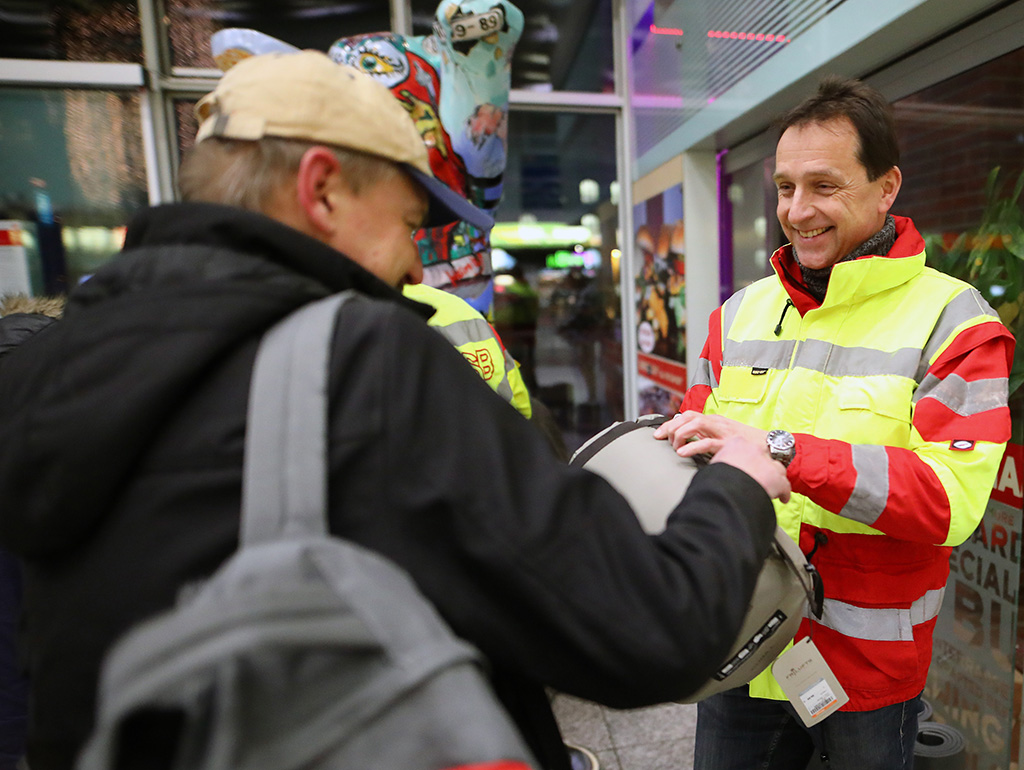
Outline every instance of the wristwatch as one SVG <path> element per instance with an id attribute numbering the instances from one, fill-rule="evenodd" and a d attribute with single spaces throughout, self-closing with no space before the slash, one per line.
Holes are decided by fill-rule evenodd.
<path id="1" fill-rule="evenodd" d="M 771 458 L 780 462 L 785 466 L 788 466 L 795 456 L 795 439 L 792 434 L 784 430 L 776 429 L 767 432 L 766 440 Z"/>

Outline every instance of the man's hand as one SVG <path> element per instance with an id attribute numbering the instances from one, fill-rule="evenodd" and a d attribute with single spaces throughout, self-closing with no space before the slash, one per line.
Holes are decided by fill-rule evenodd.
<path id="1" fill-rule="evenodd" d="M 700 454 L 713 455 L 721 449 L 725 440 L 733 436 L 741 436 L 754 445 L 762 445 L 767 453 L 766 432 L 731 419 L 716 415 L 707 415 L 694 411 L 687 411 L 676 415 L 658 427 L 653 434 L 656 439 L 667 439 L 682 458 Z"/>
<path id="2" fill-rule="evenodd" d="M 743 437 L 733 436 L 723 441 L 721 446 L 709 463 L 722 462 L 733 466 L 745 472 L 761 485 L 770 497 L 777 498 L 783 503 L 789 502 L 791 488 L 785 468 L 780 462 L 771 459 L 767 452 L 766 446 L 757 446 L 752 444 Z"/>
<path id="3" fill-rule="evenodd" d="M 766 440 L 767 432 L 718 415 L 707 415 L 693 411 L 687 411 L 675 416 L 658 427 L 654 433 L 654 438 L 668 440 L 680 457 L 688 457 L 699 454 L 713 454 L 712 462 L 725 462 L 744 471 L 758 482 L 772 498 L 778 497 L 782 503 L 788 502 L 791 491 L 784 466 L 779 462 L 771 459 Z"/>

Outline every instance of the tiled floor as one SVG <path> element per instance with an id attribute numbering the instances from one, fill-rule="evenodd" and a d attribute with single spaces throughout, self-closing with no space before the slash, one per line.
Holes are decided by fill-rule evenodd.
<path id="1" fill-rule="evenodd" d="M 670 704 L 634 710 L 616 710 L 558 693 L 551 702 L 566 742 L 586 747 L 597 756 L 601 770 L 692 770 L 693 756 L 693 738 L 696 719 L 696 705 Z"/>

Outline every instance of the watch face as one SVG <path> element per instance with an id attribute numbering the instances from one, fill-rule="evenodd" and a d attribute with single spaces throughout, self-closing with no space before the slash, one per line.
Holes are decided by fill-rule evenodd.
<path id="1" fill-rule="evenodd" d="M 795 438 L 788 432 L 781 430 L 773 430 L 768 433 L 767 439 L 773 450 L 785 452 L 791 449 L 795 446 Z"/>
<path id="2" fill-rule="evenodd" d="M 795 439 L 789 432 L 782 430 L 773 430 L 768 432 L 766 439 L 769 448 L 769 452 L 772 458 L 779 461 L 788 466 L 795 456 Z"/>

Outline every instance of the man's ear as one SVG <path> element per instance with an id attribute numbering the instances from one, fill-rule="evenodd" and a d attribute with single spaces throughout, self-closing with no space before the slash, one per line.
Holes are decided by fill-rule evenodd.
<path id="1" fill-rule="evenodd" d="M 894 203 L 902 183 L 902 175 L 898 166 L 894 166 L 881 176 L 881 188 L 882 196 L 879 206 L 881 213 L 887 213 Z"/>
<path id="2" fill-rule="evenodd" d="M 334 216 L 335 207 L 339 204 L 339 189 L 341 185 L 340 164 L 336 156 L 329 148 L 322 146 L 314 146 L 305 152 L 300 162 L 296 180 L 297 201 L 311 230 L 318 235 L 330 235 L 336 227 Z"/>

